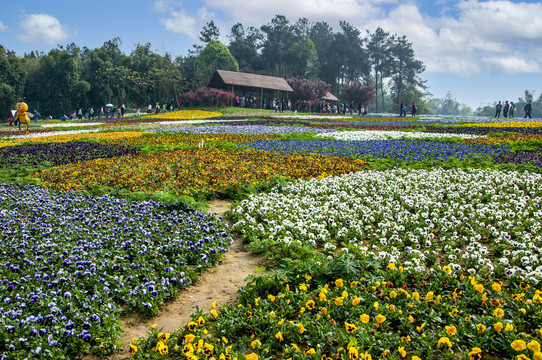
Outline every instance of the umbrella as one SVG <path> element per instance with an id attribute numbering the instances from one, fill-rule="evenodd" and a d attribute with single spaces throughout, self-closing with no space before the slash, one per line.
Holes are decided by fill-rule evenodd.
<path id="1" fill-rule="evenodd" d="M 110 103 L 105 105 L 107 107 L 114 107 L 114 105 Z"/>

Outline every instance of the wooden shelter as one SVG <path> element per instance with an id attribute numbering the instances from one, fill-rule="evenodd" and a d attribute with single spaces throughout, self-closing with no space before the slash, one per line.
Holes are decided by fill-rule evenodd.
<path id="1" fill-rule="evenodd" d="M 322 100 L 326 101 L 335 102 L 339 101 L 339 99 L 331 93 L 329 92 L 327 92 L 322 98 Z"/>
<path id="2" fill-rule="evenodd" d="M 247 73 L 223 70 L 217 70 L 211 79 L 209 86 L 214 88 L 225 89 L 233 93 L 237 90 L 243 91 L 243 93 L 247 91 L 255 93 L 258 98 L 259 107 L 261 108 L 264 95 L 264 92 L 270 94 L 270 98 L 273 92 L 280 91 L 283 98 L 286 91 L 286 98 L 289 92 L 293 92 L 293 90 L 283 78 Z"/>

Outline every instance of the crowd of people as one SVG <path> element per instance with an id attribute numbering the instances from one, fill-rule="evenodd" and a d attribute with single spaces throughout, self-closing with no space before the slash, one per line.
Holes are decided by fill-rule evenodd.
<path id="1" fill-rule="evenodd" d="M 512 102 L 505 101 L 504 106 L 499 100 L 495 109 L 495 118 L 499 119 L 501 115 L 501 110 L 502 112 L 503 118 L 514 118 L 514 112 L 516 109 L 515 104 Z M 532 118 L 532 101 L 529 101 L 524 107 L 524 111 L 525 113 L 524 118 Z"/>

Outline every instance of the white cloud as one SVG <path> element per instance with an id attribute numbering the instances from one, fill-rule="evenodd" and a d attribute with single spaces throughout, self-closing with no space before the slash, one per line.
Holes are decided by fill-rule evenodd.
<path id="1" fill-rule="evenodd" d="M 7 24 L 6 26 L 1 20 L 0 23 L 0 31 L 6 31 L 8 28 Z"/>
<path id="2" fill-rule="evenodd" d="M 183 34 L 188 36 L 192 38 L 196 38 L 198 33 L 198 24 L 195 18 L 188 15 L 183 9 L 171 12 L 169 17 L 160 19 L 160 22 L 166 29 L 174 34 Z"/>
<path id="3" fill-rule="evenodd" d="M 378 26 L 389 32 L 407 36 L 412 43 L 418 57 L 424 61 L 428 73 L 449 73 L 461 76 L 474 76 L 482 73 L 495 72 L 511 74 L 537 72 L 542 71 L 542 63 L 534 54 L 542 52 L 540 38 L 542 31 L 542 19 L 530 15 L 542 13 L 542 4 L 515 3 L 508 1 L 490 1 L 480 2 L 472 0 L 460 2 L 457 6 L 458 13 L 457 17 L 444 16 L 440 17 L 433 17 L 421 14 L 420 9 L 413 4 L 399 5 L 384 18 L 374 19 L 365 25 L 372 31 Z"/>
<path id="4" fill-rule="evenodd" d="M 357 23 L 365 21 L 370 18 L 380 15 L 383 11 L 374 3 L 382 3 L 395 2 L 388 0 L 299 0 L 294 1 L 290 0 L 275 0 L 271 1 L 263 0 L 231 0 L 227 1 L 219 0 L 203 0 L 208 8 L 215 9 L 225 13 L 231 18 L 233 22 L 240 22 L 246 25 L 258 26 L 269 23 L 276 14 L 280 14 L 284 15 L 292 22 L 304 17 L 312 21 L 325 21 L 333 25 L 340 20 L 345 20 L 353 23 Z"/>
<path id="5" fill-rule="evenodd" d="M 513 56 L 509 56 L 505 57 L 493 57 L 483 58 L 482 61 L 487 64 L 489 68 L 496 72 L 504 73 L 508 74 L 523 73 L 534 73 L 541 72 L 542 68 L 540 63 L 534 59 L 526 59 L 521 57 Z"/>
<path id="6" fill-rule="evenodd" d="M 167 16 L 161 18 L 160 22 L 166 29 L 174 34 L 183 34 L 188 36 L 193 39 L 197 39 L 202 27 L 209 21 L 215 19 L 216 15 L 204 7 L 198 9 L 193 16 L 189 15 L 187 11 L 183 7 L 181 2 L 173 0 L 156 0 L 154 7 L 155 11 L 167 13 Z M 225 24 L 215 20 L 215 24 L 225 25 Z"/>
<path id="7" fill-rule="evenodd" d="M 66 26 L 62 25 L 59 20 L 52 16 L 47 14 L 29 14 L 31 15 L 26 15 L 20 24 L 20 29 L 23 31 L 17 36 L 21 41 L 29 43 L 47 44 L 52 45 L 57 43 L 66 41 L 70 36 L 69 32 Z"/>

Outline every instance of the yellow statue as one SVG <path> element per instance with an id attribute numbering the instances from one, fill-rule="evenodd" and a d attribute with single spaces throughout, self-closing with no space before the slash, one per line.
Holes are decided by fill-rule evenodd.
<path id="1" fill-rule="evenodd" d="M 17 113 L 14 119 L 14 123 L 15 122 L 19 119 L 18 127 L 19 125 L 19 130 L 21 130 L 21 123 L 26 125 L 26 130 L 25 134 L 28 134 L 28 129 L 30 118 L 26 112 L 28 110 L 28 106 L 25 102 L 21 101 L 19 101 L 16 105 L 16 109 Z"/>

